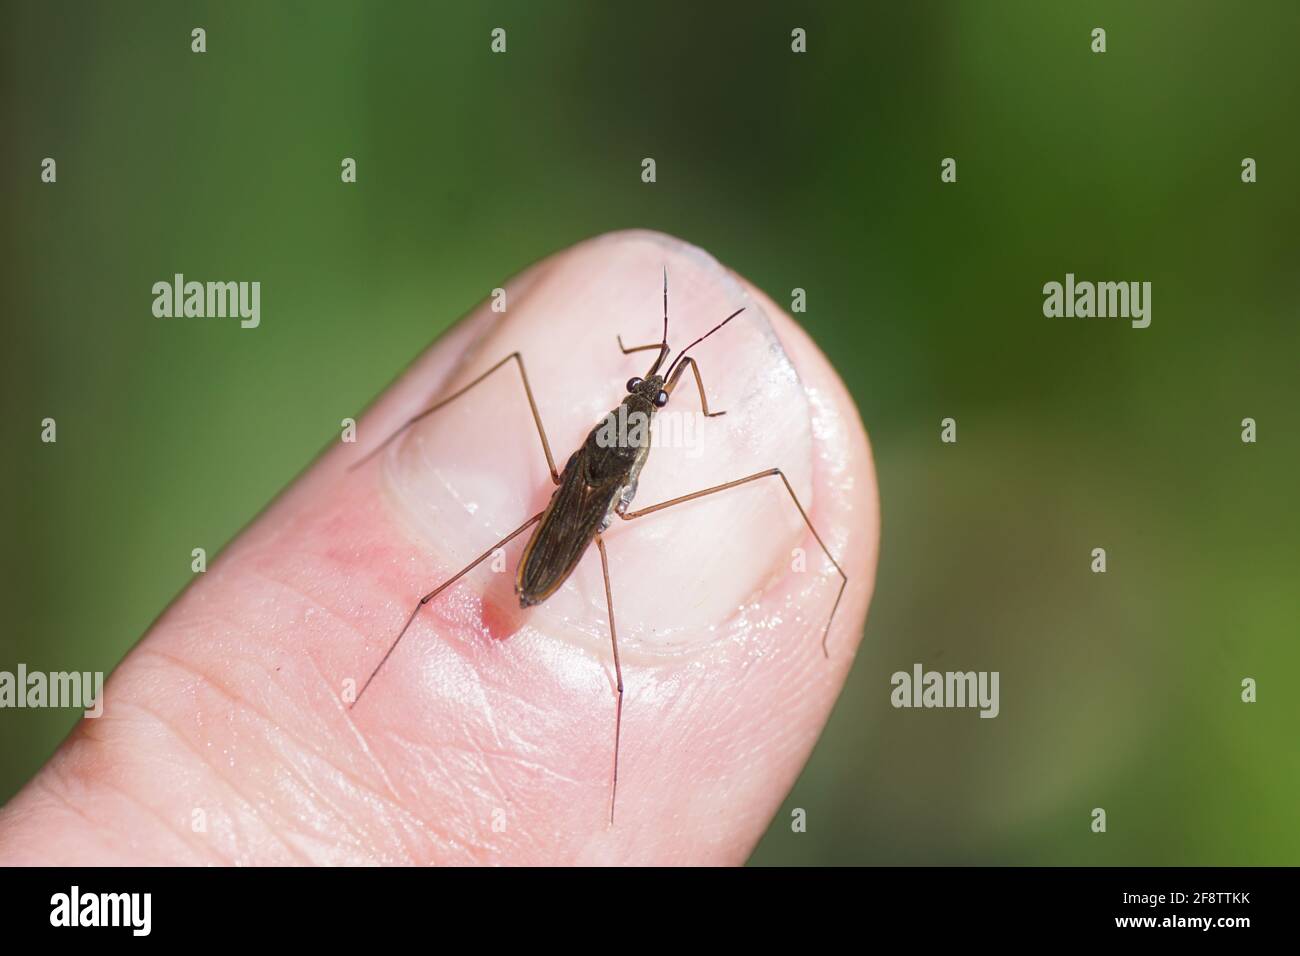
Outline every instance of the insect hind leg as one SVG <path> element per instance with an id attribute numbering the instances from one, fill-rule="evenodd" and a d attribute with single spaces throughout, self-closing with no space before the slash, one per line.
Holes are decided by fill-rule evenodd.
<path id="1" fill-rule="evenodd" d="M 497 549 L 503 546 L 540 520 L 544 512 L 539 512 L 476 558 L 472 562 L 436 588 L 421 597 L 411 612 L 396 638 L 360 689 L 355 700 L 348 707 L 355 706 L 392 654 L 417 616 L 419 610 L 493 554 Z"/>
<path id="2" fill-rule="evenodd" d="M 674 498 L 640 509 L 620 514 L 623 519 L 632 520 L 681 504 L 772 476 L 779 477 L 807 527 L 842 580 L 824 630 L 821 643 L 824 655 L 829 658 L 827 641 L 832 623 L 848 581 L 847 576 L 833 556 L 814 526 L 789 481 L 780 468 L 772 468 L 737 479 Z"/>
<path id="3" fill-rule="evenodd" d="M 624 688 L 617 638 L 607 555 L 603 537 L 597 533 L 595 537 L 601 559 L 607 605 L 616 679 L 616 705 L 613 768 L 610 802 L 610 825 L 613 826 L 617 791 L 619 756 L 621 737 L 621 719 L 623 706 Z"/>

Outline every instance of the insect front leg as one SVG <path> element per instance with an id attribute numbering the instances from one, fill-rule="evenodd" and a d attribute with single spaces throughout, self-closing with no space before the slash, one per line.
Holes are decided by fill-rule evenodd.
<path id="1" fill-rule="evenodd" d="M 623 354 L 627 354 L 654 349 L 664 349 L 663 343 L 659 342 L 655 342 L 644 345 L 630 347 L 626 347 L 621 340 L 621 335 L 615 335 L 620 349 Z"/>
<path id="2" fill-rule="evenodd" d="M 355 706 L 394 651 L 415 619 L 420 609 L 494 553 L 498 548 L 502 547 L 541 519 L 545 512 L 539 512 L 519 527 L 476 558 L 468 565 L 437 587 L 420 598 L 395 639 L 363 685 L 356 698 L 349 707 Z"/>
<path id="3" fill-rule="evenodd" d="M 633 520 L 681 504 L 765 478 L 775 476 L 779 477 L 807 527 L 842 580 L 822 637 L 822 648 L 825 656 L 829 657 L 827 640 L 833 619 L 847 584 L 847 575 L 836 561 L 812 523 L 789 481 L 779 468 L 772 468 L 738 479 L 707 488 L 634 511 L 619 514 L 625 520 Z"/>
<path id="4" fill-rule="evenodd" d="M 558 485 L 560 479 L 532 391 L 521 354 L 516 351 L 505 357 L 472 381 L 451 395 L 417 414 L 409 419 L 378 446 L 349 468 L 353 470 L 364 464 L 386 447 L 400 434 L 412 425 L 449 404 L 468 392 L 510 361 L 516 362 L 532 416 L 536 426 L 553 482 Z"/>

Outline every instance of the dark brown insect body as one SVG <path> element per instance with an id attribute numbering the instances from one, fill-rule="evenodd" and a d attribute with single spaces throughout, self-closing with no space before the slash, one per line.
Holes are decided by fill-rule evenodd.
<path id="1" fill-rule="evenodd" d="M 610 819 L 613 823 L 624 686 L 620 661 L 608 559 L 603 534 L 615 516 L 628 521 L 765 478 L 779 477 L 808 528 L 842 580 L 822 638 L 823 651 L 847 578 L 817 533 L 791 485 L 779 468 L 771 468 L 630 512 L 639 476 L 649 454 L 651 425 L 656 411 L 666 405 L 688 367 L 695 379 L 705 417 L 725 415 L 722 411 L 711 412 L 698 365 L 685 353 L 744 311 L 739 309 L 680 351 L 664 373 L 659 373 L 668 354 L 667 275 L 665 271 L 663 336 L 660 342 L 628 348 L 618 342 L 623 354 L 657 349 L 658 355 L 645 377 L 628 380 L 624 400 L 597 425 L 568 460 L 562 472 L 557 471 L 520 353 L 512 353 L 456 392 L 408 420 L 397 433 L 470 391 L 494 372 L 513 360 L 518 366 L 521 380 L 555 487 L 545 511 L 533 516 L 450 578 L 420 598 L 399 633 L 357 694 L 357 702 L 374 680 L 423 607 L 513 539 L 537 524 L 519 561 L 514 588 L 523 609 L 545 601 L 567 580 L 594 540 L 602 566 L 615 676 L 616 701 Z M 396 432 L 352 467 L 358 467 L 394 439 Z"/>
<path id="2" fill-rule="evenodd" d="M 619 407 L 613 410 L 591 432 L 565 465 L 558 485 L 519 562 L 515 586 L 522 608 L 544 602 L 570 575 L 598 533 L 606 530 L 616 513 L 624 514 L 635 496 L 639 474 L 650 451 L 650 428 L 655 411 L 668 400 L 663 376 L 655 375 L 629 382 L 629 392 Z"/>

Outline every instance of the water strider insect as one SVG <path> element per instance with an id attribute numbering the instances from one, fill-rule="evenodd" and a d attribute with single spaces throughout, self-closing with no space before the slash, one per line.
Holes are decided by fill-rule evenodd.
<path id="1" fill-rule="evenodd" d="M 698 364 L 686 353 L 745 311 L 740 308 L 680 351 L 665 371 L 660 371 L 668 355 L 668 282 L 665 268 L 663 294 L 663 340 L 629 348 L 617 341 L 624 355 L 654 349 L 659 353 L 646 375 L 628 380 L 625 398 L 589 434 L 561 471 L 557 470 L 520 353 L 513 352 L 459 390 L 411 418 L 351 468 L 360 467 L 408 427 L 459 398 L 511 361 L 515 361 L 556 489 L 546 508 L 487 549 L 467 566 L 420 598 L 393 642 L 361 688 L 353 705 L 358 702 L 411 626 L 420 609 L 513 539 L 536 524 L 518 564 L 514 586 L 522 609 L 545 601 L 566 581 L 594 540 L 601 560 L 615 674 L 616 696 L 614 754 L 609 823 L 614 820 L 624 687 L 620 661 L 607 553 L 603 535 L 615 516 L 628 521 L 767 477 L 779 477 L 809 530 L 842 580 L 821 638 L 825 655 L 830 627 L 848 580 L 811 522 L 788 479 L 779 468 L 772 468 L 636 510 L 629 510 L 650 449 L 649 425 L 658 409 L 665 407 L 688 367 L 694 376 L 705 417 L 719 417 L 726 412 L 710 410 Z M 622 411 L 622 424 L 639 415 L 644 428 L 618 428 Z"/>

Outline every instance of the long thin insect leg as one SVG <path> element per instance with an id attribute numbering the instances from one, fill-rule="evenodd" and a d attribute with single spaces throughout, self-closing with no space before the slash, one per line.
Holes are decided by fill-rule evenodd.
<path id="1" fill-rule="evenodd" d="M 617 338 L 619 346 L 623 353 L 626 354 L 653 349 L 659 350 L 659 354 L 647 375 L 653 375 L 661 365 L 669 350 L 669 348 L 666 342 L 654 343 L 629 348 L 624 346 L 621 339 L 621 334 Z"/>
<path id="2" fill-rule="evenodd" d="M 621 335 L 616 336 L 619 347 L 623 354 L 631 354 L 635 352 L 644 351 L 652 349 L 659 349 L 663 348 L 663 343 L 658 342 L 632 347 L 626 347 L 621 340 Z"/>
<path id="3" fill-rule="evenodd" d="M 353 470 L 363 465 L 382 450 L 407 428 L 465 394 L 483 381 L 494 372 L 513 359 L 517 364 L 532 416 L 535 422 L 552 478 L 554 483 L 559 484 L 559 475 L 530 385 L 521 354 L 516 351 L 507 356 L 465 386 L 446 398 L 438 402 L 409 419 L 378 446 L 349 468 Z"/>
<path id="4" fill-rule="evenodd" d="M 596 534 L 596 541 L 601 558 L 608 612 L 615 670 L 617 695 L 615 729 L 613 773 L 610 802 L 610 826 L 614 824 L 614 815 L 617 790 L 618 771 L 624 689 L 617 639 L 610 581 L 608 560 L 603 536 Z"/>
<path id="5" fill-rule="evenodd" d="M 836 561 L 812 523 L 789 481 L 779 468 L 772 468 L 741 478 L 619 515 L 626 520 L 632 520 L 680 504 L 771 476 L 779 476 L 805 523 L 842 580 L 822 637 L 822 648 L 825 656 L 829 657 L 827 640 L 833 619 L 847 584 L 847 575 Z"/>
<path id="6" fill-rule="evenodd" d="M 397 637 L 367 679 L 350 707 L 355 706 L 398 645 L 413 622 L 419 610 L 500 548 L 541 519 L 544 512 L 539 512 L 476 558 L 471 563 L 433 590 L 422 596 L 411 612 Z"/>
<path id="7" fill-rule="evenodd" d="M 665 390 L 671 395 L 684 371 L 689 366 L 693 373 L 697 384 L 704 416 L 709 417 L 716 417 L 727 414 L 725 411 L 710 412 L 706 394 L 701 375 L 697 364 L 693 358 L 687 356 L 676 369 L 665 386 Z"/>

